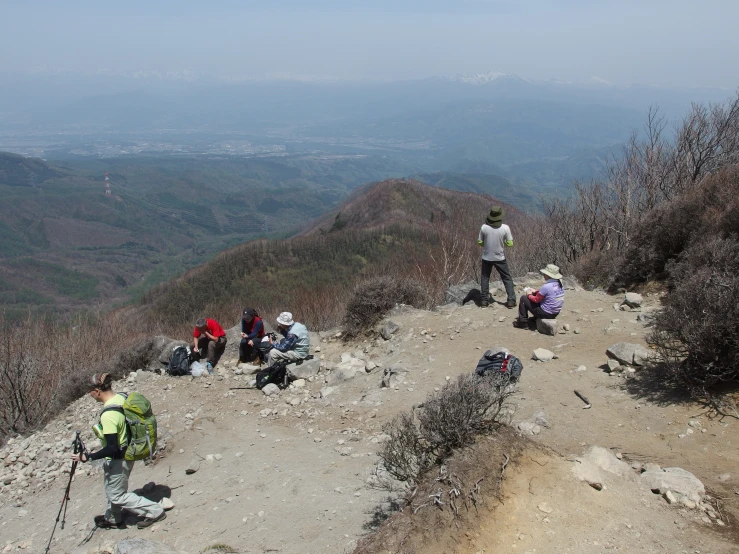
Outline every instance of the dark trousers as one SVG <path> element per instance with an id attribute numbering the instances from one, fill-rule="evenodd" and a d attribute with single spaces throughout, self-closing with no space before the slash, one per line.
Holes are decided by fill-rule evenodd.
<path id="1" fill-rule="evenodd" d="M 497 270 L 506 290 L 508 302 L 515 303 L 516 298 L 515 295 L 514 284 L 506 260 L 500 261 L 492 261 L 482 260 L 481 283 L 481 293 L 483 301 L 488 301 L 489 297 L 489 289 L 490 277 L 493 266 Z"/>
<path id="2" fill-rule="evenodd" d="M 199 360 L 203 358 L 203 352 L 207 353 L 206 357 L 207 361 L 211 363 L 211 366 L 215 366 L 225 349 L 227 341 L 225 336 L 219 338 L 215 341 L 211 340 L 204 336 L 201 336 L 198 340 L 198 349 L 200 353 L 194 355 L 194 360 Z"/>
<path id="3" fill-rule="evenodd" d="M 525 322 L 528 320 L 528 313 L 530 312 L 533 317 L 540 319 L 555 319 L 559 314 L 550 314 L 542 310 L 539 303 L 533 302 L 529 299 L 528 295 L 524 295 L 520 297 L 518 307 L 519 311 L 519 315 L 518 317 L 520 321 Z"/>
<path id="4" fill-rule="evenodd" d="M 261 360 L 261 351 L 258 347 L 262 338 L 258 337 L 251 339 L 254 346 L 250 346 L 248 343 L 250 339 L 242 337 L 239 348 L 239 359 L 244 362 L 248 363 L 253 361 L 259 356 Z"/>

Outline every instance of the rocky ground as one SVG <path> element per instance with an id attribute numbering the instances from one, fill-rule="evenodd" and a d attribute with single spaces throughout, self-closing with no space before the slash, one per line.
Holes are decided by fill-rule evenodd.
<path id="1" fill-rule="evenodd" d="M 503 345 L 523 360 L 525 366 L 511 419 L 514 427 L 551 450 L 544 459 L 532 455 L 513 464 L 503 490 L 510 501 L 481 520 L 479 532 L 463 538 L 459 552 L 736 552 L 739 480 L 737 419 L 716 418 L 700 406 L 639 390 L 632 385 L 640 366 L 650 313 L 658 307 L 658 297 L 646 297 L 640 306 L 621 308 L 623 297 L 570 289 L 554 335 L 512 328 L 515 312 L 496 304 L 486 309 L 451 304 L 430 312 L 401 308 L 392 313 L 382 336 L 346 345 L 335 332 L 312 336 L 315 359 L 299 369 L 303 378 L 271 395 L 249 388 L 252 368 L 235 364 L 234 337 L 214 376 L 175 378 L 141 370 L 116 384 L 116 390 L 139 390 L 152 401 L 160 426 L 161 458 L 153 465 L 136 464 L 130 485 L 157 499 L 167 497 L 175 504 L 165 521 L 138 531 L 132 518 L 124 530 L 96 531 L 88 543 L 78 546 L 88 534 L 92 518 L 104 509 L 101 470 L 90 464 L 80 465 L 72 486 L 66 528 L 57 530 L 51 552 L 102 552 L 126 538 L 141 538 L 166 544 L 178 552 L 196 553 L 220 545 L 241 552 L 321 553 L 351 551 L 385 507 L 385 494 L 368 486 L 383 436 L 382 425 L 461 373 L 472 371 L 485 349 Z M 82 398 L 34 436 L 12 440 L 0 452 L 0 551 L 44 552 L 68 476 L 70 441 L 76 428 L 93 447 L 90 429 L 100 409 L 91 398 Z M 697 497 L 664 486 L 655 495 L 641 473 L 649 464 L 685 469 L 699 478 L 706 491 Z M 629 469 L 628 475 L 593 470 L 595 476 L 576 475 L 572 470 L 592 444 L 602 446 Z M 601 491 L 589 486 L 586 479 L 601 481 Z M 577 390 L 590 401 L 590 408 L 573 392 Z"/>

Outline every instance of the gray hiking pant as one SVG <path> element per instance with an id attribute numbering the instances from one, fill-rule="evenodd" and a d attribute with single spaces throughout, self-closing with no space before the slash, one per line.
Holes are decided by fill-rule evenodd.
<path id="1" fill-rule="evenodd" d="M 104 516 L 108 521 L 119 523 L 122 519 L 122 509 L 128 510 L 138 516 L 157 518 L 164 510 L 160 504 L 135 494 L 128 491 L 128 483 L 130 474 L 135 462 L 124 460 L 106 460 L 103 465 L 104 473 L 104 488 L 107 499 L 107 508 Z"/>
<path id="2" fill-rule="evenodd" d="M 282 352 L 274 348 L 269 351 L 267 362 L 269 366 L 278 361 L 287 361 L 288 363 L 295 362 L 303 358 L 296 353 L 296 352 L 292 350 L 288 350 L 287 352 Z"/>
<path id="3" fill-rule="evenodd" d="M 213 341 L 204 336 L 202 336 L 198 341 L 199 357 L 197 357 L 198 360 L 202 359 L 204 355 L 203 353 L 206 352 L 207 361 L 211 363 L 211 366 L 215 366 L 223 353 L 227 343 L 226 336 L 218 337 L 217 341 Z"/>
<path id="4" fill-rule="evenodd" d="M 497 270 L 504 285 L 507 295 L 507 302 L 511 303 L 515 303 L 516 299 L 513 280 L 506 260 L 498 261 L 488 261 L 483 259 L 481 271 L 481 295 L 483 301 L 489 301 L 489 283 L 493 266 Z"/>

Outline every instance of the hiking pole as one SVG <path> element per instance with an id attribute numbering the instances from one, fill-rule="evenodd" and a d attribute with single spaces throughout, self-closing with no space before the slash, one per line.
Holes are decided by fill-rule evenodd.
<path id="1" fill-rule="evenodd" d="M 62 518 L 61 525 L 61 529 L 64 529 L 65 522 L 71 484 L 75 473 L 78 461 L 74 460 L 71 466 L 69 479 L 66 487 L 59 511 L 56 518 L 54 526 L 44 554 L 48 554 L 50 550 L 50 546 L 58 523 L 59 523 L 60 517 Z M 73 442 L 73 450 L 75 454 L 85 452 L 84 446 L 80 437 L 80 432 L 76 430 Z"/>

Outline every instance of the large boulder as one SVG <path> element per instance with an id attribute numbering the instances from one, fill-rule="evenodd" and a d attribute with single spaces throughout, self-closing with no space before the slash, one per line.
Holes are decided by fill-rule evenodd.
<path id="1" fill-rule="evenodd" d="M 291 363 L 287 367 L 287 371 L 292 379 L 307 379 L 312 376 L 315 376 L 320 371 L 320 360 L 314 357 L 313 359 L 304 361 L 300 364 Z"/>
<path id="2" fill-rule="evenodd" d="M 684 497 L 696 503 L 700 502 L 705 494 L 705 488 L 702 482 L 690 472 L 681 468 L 665 468 L 663 469 L 646 471 L 641 474 L 640 479 L 641 483 L 651 490 L 660 494 L 664 494 L 669 491 Z"/>
<path id="3" fill-rule="evenodd" d="M 537 331 L 542 334 L 551 336 L 555 336 L 558 332 L 559 328 L 558 323 L 556 319 L 545 319 L 537 318 L 536 321 Z"/>
<path id="4" fill-rule="evenodd" d="M 179 554 L 179 551 L 165 544 L 146 540 L 142 538 L 127 538 L 117 542 L 115 550 L 116 554 Z"/>
<path id="5" fill-rule="evenodd" d="M 607 349 L 606 353 L 609 358 L 614 359 L 623 364 L 641 366 L 646 364 L 654 355 L 654 353 L 642 345 L 629 343 L 616 343 Z"/>
<path id="6" fill-rule="evenodd" d="M 174 349 L 180 346 L 187 346 L 191 343 L 179 340 L 174 340 L 165 336 L 155 336 L 154 339 L 159 348 L 158 361 L 162 364 L 168 364 Z"/>
<path id="7" fill-rule="evenodd" d="M 453 303 L 458 304 L 462 304 L 462 303 L 472 289 L 479 289 L 479 285 L 474 282 L 469 282 L 464 284 L 455 285 L 448 288 L 445 293 L 445 304 Z"/>

